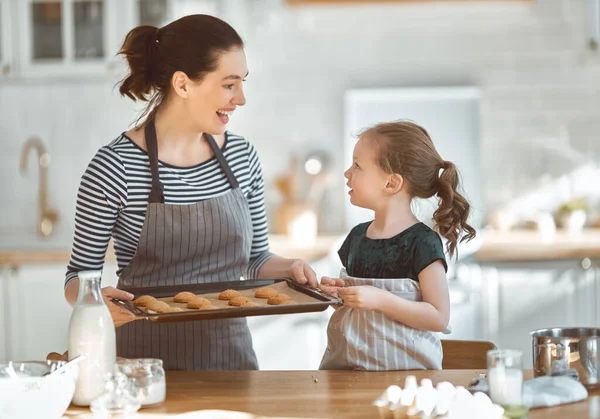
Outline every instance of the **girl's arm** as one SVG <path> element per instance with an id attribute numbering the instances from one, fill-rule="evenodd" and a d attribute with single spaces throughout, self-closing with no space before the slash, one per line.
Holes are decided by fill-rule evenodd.
<path id="1" fill-rule="evenodd" d="M 345 305 L 353 308 L 365 310 L 376 310 L 395 320 L 412 328 L 437 332 L 445 330 L 449 322 L 450 303 L 444 265 L 439 260 L 432 263 L 418 274 L 423 301 L 408 301 L 387 291 L 371 286 L 363 286 L 339 288 L 338 293 L 344 300 Z"/>
<path id="2" fill-rule="evenodd" d="M 391 318 L 408 326 L 413 328 L 438 332 L 445 330 L 449 322 L 450 310 L 449 294 L 444 266 L 441 261 L 438 260 L 421 271 L 418 275 L 423 301 L 408 301 L 389 292 L 385 292 L 382 296 L 382 301 L 379 311 Z"/>

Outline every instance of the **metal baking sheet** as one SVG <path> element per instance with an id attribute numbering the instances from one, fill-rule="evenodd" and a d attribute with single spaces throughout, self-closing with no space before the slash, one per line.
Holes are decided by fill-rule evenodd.
<path id="1" fill-rule="evenodd" d="M 328 306 L 344 303 L 341 299 L 326 293 L 320 289 L 300 284 L 288 279 L 262 279 L 239 281 L 139 288 L 129 288 L 124 290 L 133 294 L 136 298 L 142 295 L 149 295 L 167 303 L 173 307 L 180 307 L 185 311 L 179 312 L 157 313 L 150 311 L 146 311 L 134 305 L 132 301 L 127 302 L 116 299 L 112 301 L 131 313 L 138 319 L 144 319 L 157 323 L 254 316 L 324 311 Z M 210 300 L 219 309 L 209 310 L 188 309 L 185 303 L 177 303 L 173 301 L 173 296 L 182 291 L 188 291 Z M 292 298 L 291 304 L 275 305 L 268 305 L 267 300 L 254 297 L 255 290 L 264 286 L 268 286 L 288 295 Z M 218 299 L 219 292 L 232 288 L 259 305 L 254 307 L 235 307 L 228 305 L 228 301 Z"/>

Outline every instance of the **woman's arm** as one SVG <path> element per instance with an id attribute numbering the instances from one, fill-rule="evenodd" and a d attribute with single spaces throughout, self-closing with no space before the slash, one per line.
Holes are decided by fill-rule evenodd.
<path id="1" fill-rule="evenodd" d="M 118 154 L 104 146 L 94 157 L 82 177 L 78 191 L 75 220 L 75 231 L 70 261 L 67 268 L 64 291 L 65 299 L 72 307 L 76 304 L 79 288 L 78 272 L 85 270 L 101 270 L 103 266 L 106 252 L 118 214 L 119 209 L 125 201 L 127 187 L 124 168 Z M 132 320 L 133 316 L 118 306 L 109 301 L 110 297 L 128 300 L 133 298 L 132 294 L 110 287 L 103 287 L 102 292 L 116 326 L 120 325 Z"/>
<path id="2" fill-rule="evenodd" d="M 67 269 L 65 280 L 65 298 L 73 298 L 72 293 L 66 294 L 66 289 L 70 282 L 78 278 L 78 272 L 86 270 L 102 270 L 106 252 L 118 216 L 118 212 L 126 198 L 127 184 L 125 176 L 125 170 L 119 156 L 114 151 L 107 147 L 102 147 L 89 164 L 80 181 L 77 197 L 75 219 L 75 228 L 70 260 Z"/>
<path id="3" fill-rule="evenodd" d="M 418 274 L 423 301 L 410 301 L 397 296 L 387 291 L 371 286 L 361 286 L 342 288 L 338 288 L 338 295 L 344 299 L 344 304 L 350 307 L 363 310 L 376 310 L 397 321 L 415 329 L 427 330 L 435 332 L 442 332 L 447 326 L 449 321 L 450 309 L 449 294 L 443 262 L 438 260 L 428 266 Z"/>
<path id="4" fill-rule="evenodd" d="M 308 284 L 317 288 L 318 284 L 315 272 L 306 261 L 298 259 L 290 259 L 277 256 L 273 256 L 263 264 L 257 277 L 261 279 L 280 278 L 287 278 L 292 279 L 301 284 Z"/>

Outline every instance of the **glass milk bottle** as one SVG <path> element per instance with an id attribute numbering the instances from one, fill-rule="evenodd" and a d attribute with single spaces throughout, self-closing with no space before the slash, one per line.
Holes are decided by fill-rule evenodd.
<path id="1" fill-rule="evenodd" d="M 109 310 L 104 301 L 100 287 L 101 271 L 83 271 L 78 274 L 80 280 L 78 298 L 70 319 L 69 330 L 69 346 L 68 350 L 69 360 L 81 355 L 87 356 L 79 365 L 80 370 L 75 392 L 72 402 L 76 405 L 87 406 L 104 392 L 104 381 L 106 373 L 113 372 L 116 360 L 116 348 L 115 327 Z"/>

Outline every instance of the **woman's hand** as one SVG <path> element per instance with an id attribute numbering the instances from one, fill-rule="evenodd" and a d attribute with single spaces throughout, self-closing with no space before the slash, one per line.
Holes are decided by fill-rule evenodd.
<path id="1" fill-rule="evenodd" d="M 121 326 L 135 319 L 133 315 L 121 307 L 111 301 L 111 298 L 117 298 L 124 301 L 129 301 L 133 299 L 133 295 L 125 291 L 117 289 L 111 286 L 102 288 L 102 293 L 106 304 L 112 316 L 115 327 Z"/>
<path id="2" fill-rule="evenodd" d="M 344 306 L 345 306 L 359 310 L 375 310 L 380 306 L 381 298 L 386 291 L 372 286 L 360 286 L 342 287 L 337 289 L 337 293 L 344 301 Z"/>
<path id="3" fill-rule="evenodd" d="M 320 289 L 332 295 L 338 295 L 338 288 L 345 286 L 345 282 L 340 278 L 321 277 Z"/>
<path id="4" fill-rule="evenodd" d="M 300 284 L 307 284 L 317 288 L 318 284 L 316 274 L 314 271 L 306 261 L 299 259 L 295 259 L 292 263 L 289 269 L 289 277 L 295 281 Z"/>

